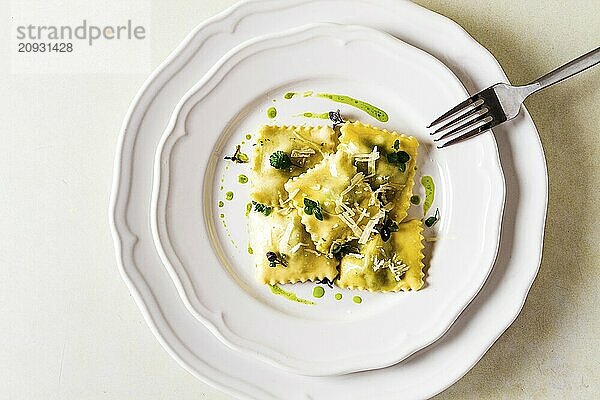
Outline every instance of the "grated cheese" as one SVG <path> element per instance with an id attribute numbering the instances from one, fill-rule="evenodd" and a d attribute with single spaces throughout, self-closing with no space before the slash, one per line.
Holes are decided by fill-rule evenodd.
<path id="1" fill-rule="evenodd" d="M 299 242 L 295 246 L 290 249 L 290 253 L 293 254 L 297 252 L 300 248 L 300 247 L 304 246 L 308 246 L 307 244 Z"/>
<path id="2" fill-rule="evenodd" d="M 314 254 L 319 256 L 320 254 L 320 253 L 312 249 L 305 248 L 304 251 L 307 252 Z"/>
<path id="3" fill-rule="evenodd" d="M 371 218 L 365 227 L 365 228 L 362 234 L 359 239 L 359 244 L 366 244 L 375 226 L 384 215 L 384 211 L 379 211 L 375 216 Z"/>
<path id="4" fill-rule="evenodd" d="M 283 247 L 287 245 L 289 244 L 289 240 L 291 239 L 292 231 L 294 227 L 294 226 L 293 222 L 289 222 L 280 240 L 280 244 L 281 242 L 284 246 L 281 247 Z"/>
<path id="5" fill-rule="evenodd" d="M 297 150 L 296 149 L 292 150 L 290 156 L 293 158 L 307 158 L 316 153 L 314 149 L 308 148 L 305 149 Z"/>

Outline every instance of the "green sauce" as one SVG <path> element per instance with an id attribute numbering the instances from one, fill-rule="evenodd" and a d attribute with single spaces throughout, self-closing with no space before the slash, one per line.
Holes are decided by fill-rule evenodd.
<path id="1" fill-rule="evenodd" d="M 234 195 L 235 194 L 231 191 L 227 191 L 225 196 L 226 200 L 231 201 L 233 199 Z"/>
<path id="2" fill-rule="evenodd" d="M 341 300 L 342 298 L 342 294 L 340 293 L 336 293 L 334 297 L 335 297 L 336 300 Z"/>
<path id="3" fill-rule="evenodd" d="M 335 94 L 320 93 L 316 96 L 329 99 L 333 101 L 349 105 L 359 109 L 365 112 L 381 122 L 387 122 L 389 118 L 386 112 L 370 104 L 360 100 L 347 96 Z"/>
<path id="4" fill-rule="evenodd" d="M 416 195 L 412 195 L 410 199 L 410 202 L 415 205 L 419 205 L 421 201 L 420 196 Z"/>
<path id="5" fill-rule="evenodd" d="M 224 202 L 223 201 L 219 201 L 218 203 L 218 207 L 223 207 L 224 206 Z"/>
<path id="6" fill-rule="evenodd" d="M 253 254 L 253 250 L 251 246 L 250 245 L 249 243 L 248 246 L 247 250 L 249 254 Z"/>
<path id="7" fill-rule="evenodd" d="M 242 184 L 244 184 L 248 182 L 248 177 L 246 175 L 242 174 L 241 173 L 238 177 L 238 182 Z"/>
<path id="8" fill-rule="evenodd" d="M 295 92 L 288 92 L 284 94 L 284 99 L 287 99 L 288 100 L 294 97 L 297 93 Z"/>
<path id="9" fill-rule="evenodd" d="M 359 296 L 354 296 L 353 298 L 353 302 L 358 304 L 362 303 L 362 298 Z"/>
<path id="10" fill-rule="evenodd" d="M 307 91 L 303 93 L 303 97 L 309 97 L 313 95 L 313 91 Z"/>
<path id="11" fill-rule="evenodd" d="M 314 118 L 325 119 L 329 119 L 329 114 L 328 112 L 324 113 L 320 113 L 304 112 L 306 113 L 297 114 L 297 116 L 302 116 L 308 118 Z"/>
<path id="12" fill-rule="evenodd" d="M 296 294 L 291 292 L 288 292 L 279 287 L 276 283 L 275 285 L 269 285 L 271 289 L 272 293 L 277 295 L 282 296 L 291 301 L 293 301 L 304 304 L 311 305 L 315 305 L 315 303 L 311 301 L 304 299 L 298 298 Z"/>
<path id="13" fill-rule="evenodd" d="M 433 204 L 435 193 L 435 185 L 433 180 L 431 176 L 423 176 L 421 179 L 421 183 L 425 190 L 425 199 L 423 205 L 423 213 L 425 216 Z"/>
<path id="14" fill-rule="evenodd" d="M 313 290 L 313 297 L 318 298 L 324 297 L 323 296 L 325 292 L 324 288 L 320 286 L 316 286 Z"/>
<path id="15" fill-rule="evenodd" d="M 221 213 L 220 216 L 221 220 L 222 219 L 226 216 L 225 215 Z"/>
<path id="16" fill-rule="evenodd" d="M 250 134 L 246 134 L 245 138 L 248 140 L 250 140 L 252 137 L 252 135 Z"/>
<path id="17" fill-rule="evenodd" d="M 271 107 L 267 110 L 267 114 L 268 118 L 275 118 L 277 114 L 277 111 L 275 107 Z"/>
<path id="18" fill-rule="evenodd" d="M 245 215 L 248 216 L 251 211 L 252 207 L 252 203 L 247 203 L 246 207 L 246 211 Z"/>

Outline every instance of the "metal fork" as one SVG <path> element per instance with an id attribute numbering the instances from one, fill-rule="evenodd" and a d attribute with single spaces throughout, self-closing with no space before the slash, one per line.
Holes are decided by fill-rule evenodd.
<path id="1" fill-rule="evenodd" d="M 521 86 L 514 86 L 504 83 L 499 83 L 481 91 L 462 102 L 442 115 L 430 124 L 427 128 L 436 128 L 430 135 L 440 135 L 433 141 L 438 142 L 444 139 L 449 139 L 437 147 L 441 148 L 464 141 L 517 116 L 524 101 L 528 96 L 536 92 L 570 77 L 600 63 L 600 46 L 586 54 L 560 67 L 527 85 Z"/>

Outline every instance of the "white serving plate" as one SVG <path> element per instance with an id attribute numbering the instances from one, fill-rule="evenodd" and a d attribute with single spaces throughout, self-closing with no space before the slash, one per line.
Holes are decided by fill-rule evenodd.
<path id="1" fill-rule="evenodd" d="M 316 24 L 254 39 L 232 50 L 185 96 L 176 108 L 157 150 L 151 219 L 156 246 L 187 307 L 220 339 L 229 346 L 296 373 L 317 376 L 347 373 L 390 366 L 435 341 L 447 330 L 482 286 L 496 259 L 505 189 L 495 141 L 491 133 L 443 150 L 437 150 L 425 126 L 438 115 L 468 97 L 467 91 L 447 67 L 430 55 L 380 31 L 357 26 Z M 248 185 L 235 184 L 239 173 L 250 175 L 249 169 L 222 159 L 263 124 L 291 125 L 308 122 L 296 115 L 308 110 L 319 113 L 338 108 L 347 116 L 416 136 L 420 144 L 419 173 L 434 176 L 440 212 L 442 217 L 435 233 L 427 229 L 426 236 L 439 239 L 427 245 L 429 263 L 425 289 L 416 292 L 382 294 L 344 290 L 345 301 L 335 301 L 332 290 L 314 306 L 288 301 L 255 280 L 254 261 L 247 253 L 246 206 L 249 200 Z M 390 119 L 383 124 L 353 108 L 313 96 L 284 100 L 284 92 L 344 93 L 385 109 Z M 309 300 L 315 283 L 285 286 Z M 267 119 L 266 110 L 275 105 L 278 111 L 276 119 Z M 236 201 L 228 202 L 223 195 L 233 188 Z M 351 301 L 356 293 L 364 298 L 360 307 Z M 247 142 L 243 149 L 251 155 L 252 146 Z M 228 204 L 226 208 L 217 207 L 218 200 Z"/>
<path id="2" fill-rule="evenodd" d="M 217 340 L 183 305 L 154 247 L 149 226 L 149 218 L 152 165 L 156 145 L 174 107 L 189 88 L 189 83 L 197 81 L 226 50 L 254 36 L 313 22 L 317 20 L 368 25 L 388 32 L 434 55 L 450 67 L 472 93 L 507 78 L 495 59 L 454 22 L 409 2 L 386 0 L 350 0 L 278 1 L 244 2 L 207 21 L 194 30 L 148 80 L 132 104 L 124 123 L 117 154 L 110 215 L 120 270 L 147 322 L 161 344 L 182 366 L 199 379 L 238 398 L 251 399 L 331 399 L 394 398 L 400 395 L 407 399 L 427 398 L 445 389 L 465 374 L 481 357 L 518 314 L 539 267 L 547 196 L 547 177 L 542 148 L 534 125 L 527 113 L 495 130 L 507 187 L 503 229 L 498 258 L 484 287 L 442 339 L 399 364 L 380 370 L 326 378 L 311 378 L 285 372 L 230 349 Z"/>

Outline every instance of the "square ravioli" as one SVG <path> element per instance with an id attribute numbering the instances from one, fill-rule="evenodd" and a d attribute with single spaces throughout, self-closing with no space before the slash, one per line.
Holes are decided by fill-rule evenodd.
<path id="1" fill-rule="evenodd" d="M 374 227 L 384 215 L 376 196 L 364 179 L 364 174 L 358 173 L 351 156 L 345 152 L 338 151 L 334 154 L 328 156 L 318 164 L 301 175 L 292 179 L 285 184 L 285 188 L 305 227 L 319 251 L 326 254 L 331 254 L 334 244 L 340 244 L 352 239 L 357 239 L 364 244 L 370 237 Z"/>
<path id="2" fill-rule="evenodd" d="M 250 243 L 256 262 L 256 270 L 257 278 L 261 283 L 270 284 L 303 282 L 326 278 L 333 280 L 337 274 L 337 266 L 339 262 L 332 257 L 328 257 L 316 251 L 314 245 L 300 220 L 298 213 L 293 209 L 280 209 L 272 211 L 269 215 L 259 212 L 252 211 L 249 216 Z"/>
<path id="3" fill-rule="evenodd" d="M 384 208 L 389 204 L 389 217 L 394 220 L 401 221 L 407 216 L 414 180 L 418 143 L 415 138 L 381 129 L 357 122 L 351 123 L 347 122 L 341 128 L 340 144 L 337 148 L 352 155 L 355 159 L 357 167 L 368 176 L 375 174 L 370 181 L 371 186 L 376 192 Z"/>
<path id="4" fill-rule="evenodd" d="M 336 134 L 330 126 L 319 127 L 267 126 L 263 126 L 258 133 L 251 162 L 252 171 L 251 182 L 251 199 L 268 206 L 278 206 L 287 199 L 287 193 L 284 188 L 284 183 L 293 177 L 297 176 L 318 163 L 328 154 L 334 152 L 338 143 Z M 280 163 L 273 167 L 272 157 Z"/>
<path id="5" fill-rule="evenodd" d="M 392 292 L 414 290 L 419 290 L 423 285 L 423 249 L 422 222 L 418 220 L 413 220 L 398 225 L 398 231 L 391 234 L 390 239 L 385 243 L 379 234 L 362 247 L 360 254 L 350 254 L 343 257 L 341 261 L 339 278 L 336 283 L 340 288 L 359 289 L 377 292 Z"/>

